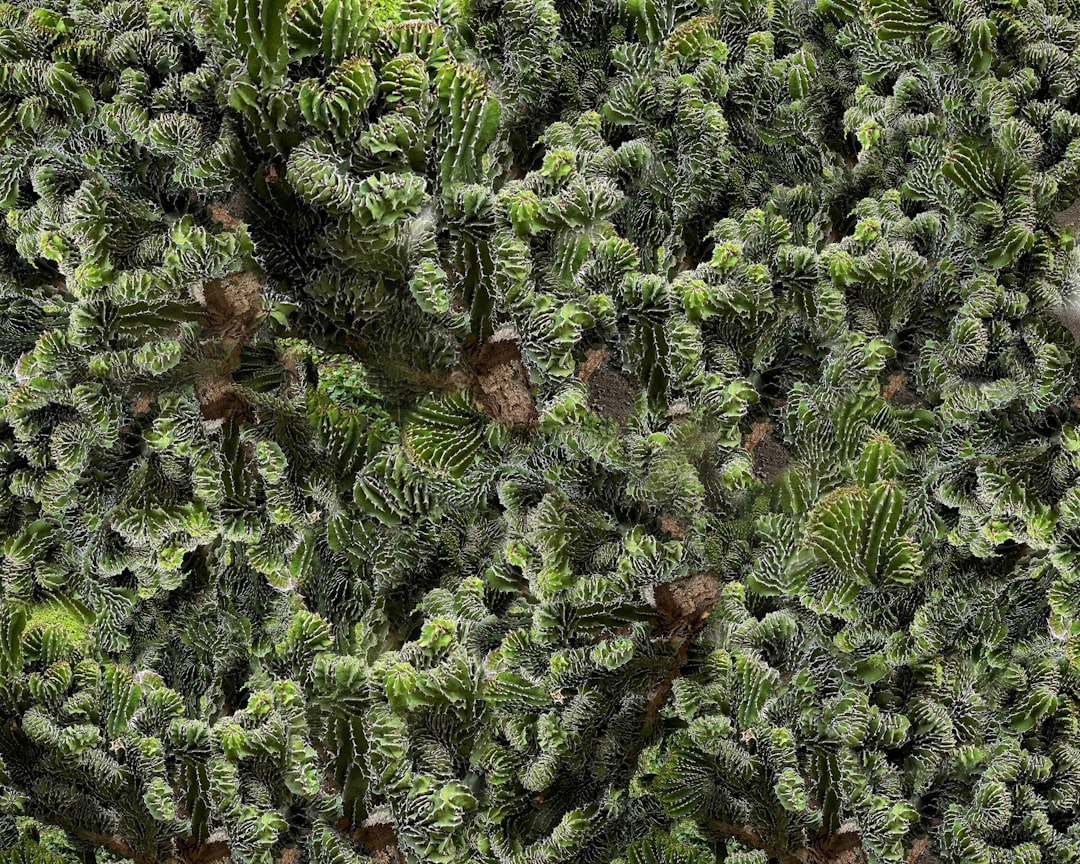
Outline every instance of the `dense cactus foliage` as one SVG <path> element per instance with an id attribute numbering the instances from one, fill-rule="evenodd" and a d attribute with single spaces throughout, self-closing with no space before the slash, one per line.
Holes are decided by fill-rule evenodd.
<path id="1" fill-rule="evenodd" d="M 1075 0 L 370 0 L 8 0 L 0 5 L 0 507 L 0 860 L 57 862 L 61 853 L 27 835 L 27 819 L 61 828 L 79 861 L 548 864 L 804 864 L 852 854 L 873 864 L 935 858 L 954 864 L 1069 864 L 1080 859 L 1080 250 L 1080 4 Z"/>

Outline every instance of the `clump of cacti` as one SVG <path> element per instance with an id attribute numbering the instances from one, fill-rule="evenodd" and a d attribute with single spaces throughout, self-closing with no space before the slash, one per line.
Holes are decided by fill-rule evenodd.
<path id="1" fill-rule="evenodd" d="M 798 864 L 854 858 L 872 864 L 1068 864 L 1080 858 L 1080 176 L 1080 4 L 1075 0 L 379 0 L 7 0 L 0 8 L 0 492 L 0 861 L 54 863 L 63 852 L 33 825 L 60 829 L 77 860 L 257 864 L 432 862 L 480 864 Z"/>

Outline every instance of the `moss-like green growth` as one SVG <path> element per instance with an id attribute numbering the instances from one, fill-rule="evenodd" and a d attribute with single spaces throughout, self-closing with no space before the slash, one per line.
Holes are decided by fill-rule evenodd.
<path id="1" fill-rule="evenodd" d="M 88 634 L 88 625 L 83 615 L 75 608 L 52 601 L 29 606 L 25 633 L 36 629 L 61 631 L 73 645 L 84 641 Z"/>
<path id="2" fill-rule="evenodd" d="M 393 23 L 398 20 L 400 8 L 400 0 L 370 0 L 371 4 L 371 12 L 372 18 L 380 27 Z"/>
<path id="3" fill-rule="evenodd" d="M 348 358 L 340 358 L 321 363 L 318 368 L 318 391 L 328 394 L 334 402 L 354 408 L 361 408 L 378 398 L 379 394 L 369 383 L 367 373 L 362 365 Z"/>

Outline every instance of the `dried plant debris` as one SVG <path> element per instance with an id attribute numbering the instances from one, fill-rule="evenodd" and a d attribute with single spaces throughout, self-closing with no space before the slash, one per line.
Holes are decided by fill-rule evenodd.
<path id="1" fill-rule="evenodd" d="M 405 858 L 398 846 L 398 839 L 394 829 L 393 822 L 389 820 L 389 814 L 375 814 L 366 820 L 363 825 L 356 829 L 353 833 L 355 839 L 376 864 L 405 864 Z"/>
<path id="2" fill-rule="evenodd" d="M 195 394 L 199 404 L 203 419 L 209 421 L 220 421 L 228 418 L 246 415 L 251 404 L 236 389 L 230 375 L 225 377 L 199 381 L 195 386 Z"/>
<path id="3" fill-rule="evenodd" d="M 259 276 L 246 270 L 239 270 L 220 279 L 209 280 L 202 287 L 202 302 L 206 312 L 204 338 L 228 339 L 241 343 L 247 342 L 258 328 L 262 312 L 260 300 L 262 281 Z"/>
<path id="4" fill-rule="evenodd" d="M 882 390 L 883 397 L 899 407 L 910 407 L 919 405 L 921 401 L 909 385 L 907 376 L 903 374 L 895 374 L 890 376 Z"/>
<path id="5" fill-rule="evenodd" d="M 576 374 L 579 379 L 587 383 L 589 379 L 592 375 L 600 366 L 606 362 L 610 355 L 605 351 L 601 349 L 590 348 L 586 352 L 585 360 L 580 365 Z"/>
<path id="6" fill-rule="evenodd" d="M 697 634 L 704 626 L 719 597 L 719 580 L 711 572 L 701 572 L 664 584 L 657 585 L 652 589 L 659 633 L 668 638 L 678 640 L 686 640 Z"/>
<path id="7" fill-rule="evenodd" d="M 1062 228 L 1073 228 L 1080 234 L 1080 199 L 1077 199 L 1067 208 L 1055 214 L 1055 221 L 1058 226 Z"/>
<path id="8" fill-rule="evenodd" d="M 769 482 L 780 476 L 792 461 L 790 451 L 771 436 L 771 424 L 763 422 L 752 423 L 750 434 L 746 438 L 744 446 L 752 455 L 754 475 Z"/>
<path id="9" fill-rule="evenodd" d="M 130 406 L 131 412 L 136 415 L 143 415 L 149 413 L 155 401 L 155 395 L 151 392 L 145 392 L 140 394 L 133 400 Z"/>
<path id="10" fill-rule="evenodd" d="M 247 195 L 240 190 L 236 190 L 226 201 L 215 201 L 211 204 L 209 209 L 211 221 L 228 230 L 236 230 L 245 224 L 249 209 Z"/>
<path id="11" fill-rule="evenodd" d="M 1070 333 L 1078 346 L 1080 346 L 1080 285 L 1078 285 L 1076 291 L 1065 299 L 1064 303 L 1055 311 L 1055 315 Z"/>
<path id="12" fill-rule="evenodd" d="M 591 410 L 618 423 L 625 423 L 632 415 L 637 396 L 637 390 L 631 381 L 621 373 L 611 368 L 608 360 L 604 360 L 587 378 L 588 396 L 588 404 Z"/>
<path id="13" fill-rule="evenodd" d="M 528 373 L 521 359 L 520 350 L 516 342 L 509 339 L 485 343 L 467 359 L 479 402 L 490 417 L 513 428 L 524 429 L 535 427 L 538 417 Z"/>
<path id="14" fill-rule="evenodd" d="M 660 521 L 660 527 L 663 532 L 677 539 L 685 539 L 686 533 L 684 529 L 668 514 L 662 514 Z"/>
<path id="15" fill-rule="evenodd" d="M 857 832 L 857 825 L 843 825 L 837 832 L 817 838 L 810 846 L 807 864 L 868 864 L 867 856 L 862 846 L 860 835 Z"/>

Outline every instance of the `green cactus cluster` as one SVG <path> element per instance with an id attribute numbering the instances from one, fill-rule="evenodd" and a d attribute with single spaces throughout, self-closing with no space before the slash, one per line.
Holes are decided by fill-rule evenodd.
<path id="1" fill-rule="evenodd" d="M 1080 245 L 1080 1 L 1043 0 L 7 0 L 0 2 L 0 812 L 0 862 L 186 864 L 1059 864 L 1080 862 Z"/>

